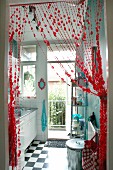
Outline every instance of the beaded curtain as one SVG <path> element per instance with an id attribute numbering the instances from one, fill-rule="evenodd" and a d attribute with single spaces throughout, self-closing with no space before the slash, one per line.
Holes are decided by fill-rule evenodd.
<path id="1" fill-rule="evenodd" d="M 51 41 L 59 52 L 62 48 L 62 51 L 70 50 L 75 58 L 76 67 L 82 72 L 83 72 L 86 78 L 83 80 L 88 82 L 88 86 L 87 88 L 82 85 L 78 83 L 77 79 L 73 79 L 72 77 L 74 71 L 73 68 L 68 65 L 70 72 L 67 72 L 65 67 L 59 61 L 58 57 L 54 55 L 53 56 L 58 63 L 64 72 L 66 76 L 70 78 L 70 81 L 78 85 L 82 90 L 86 92 L 100 97 L 100 124 L 99 147 L 99 169 L 104 170 L 106 161 L 106 151 L 107 129 L 107 91 L 105 81 L 103 75 L 103 67 L 102 62 L 103 58 L 101 53 L 100 34 L 102 28 L 101 23 L 103 19 L 102 16 L 103 0 L 92 0 L 91 2 L 87 0 L 76 0 L 78 1 L 68 0 L 70 1 L 65 1 L 48 3 L 30 4 L 14 6 L 10 6 L 10 12 L 9 35 L 9 80 L 10 92 L 9 115 L 9 145 L 10 163 L 13 169 L 16 165 L 17 167 L 18 158 L 21 154 L 20 149 L 18 154 L 16 151 L 17 145 L 20 146 L 20 138 L 17 142 L 16 126 L 15 111 L 14 109 L 15 105 L 19 105 L 19 86 L 20 66 L 20 62 L 21 58 L 20 53 L 20 45 L 22 41 L 26 41 L 25 36 L 26 27 L 32 32 L 32 35 L 37 44 L 40 48 L 45 56 L 47 55 L 40 44 L 38 40 L 39 34 L 46 45 L 50 52 L 54 51 Z M 14 72 L 12 72 L 13 40 L 14 39 L 17 41 L 18 51 L 17 59 L 15 59 L 15 63 Z M 61 80 L 69 85 L 60 74 L 55 66 L 50 64 L 52 69 L 54 70 L 56 74 Z M 34 18 L 31 21 L 31 18 L 31 12 Z M 68 56 L 68 60 L 71 60 L 70 56 Z M 35 27 L 34 27 L 33 23 L 35 21 Z M 76 51 L 76 57 L 74 52 L 72 51 Z M 65 55 L 61 57 L 65 59 Z M 21 133 L 19 129 L 18 134 Z M 93 4 L 93 9 L 91 8 Z"/>

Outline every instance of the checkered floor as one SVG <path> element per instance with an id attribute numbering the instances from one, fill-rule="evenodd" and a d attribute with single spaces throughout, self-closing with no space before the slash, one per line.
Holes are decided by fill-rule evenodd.
<path id="1" fill-rule="evenodd" d="M 33 141 L 26 151 L 25 156 L 25 168 L 24 166 L 23 170 L 54 170 L 52 169 L 57 170 L 68 170 L 67 159 L 67 152 L 66 148 L 52 148 L 44 147 L 44 144 L 46 143 L 42 143 L 39 141 Z"/>

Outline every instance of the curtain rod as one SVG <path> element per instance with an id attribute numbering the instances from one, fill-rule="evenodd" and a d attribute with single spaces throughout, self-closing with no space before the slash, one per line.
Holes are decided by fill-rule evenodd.
<path id="1" fill-rule="evenodd" d="M 19 6 L 23 6 L 36 5 L 42 4 L 55 3 L 62 2 L 66 2 L 65 0 L 64 1 L 60 1 L 52 2 L 41 2 L 37 3 L 39 2 L 35 3 L 31 3 L 19 4 L 14 4 L 10 5 L 10 7 Z M 70 0 L 67 1 L 68 3 L 69 1 Z"/>

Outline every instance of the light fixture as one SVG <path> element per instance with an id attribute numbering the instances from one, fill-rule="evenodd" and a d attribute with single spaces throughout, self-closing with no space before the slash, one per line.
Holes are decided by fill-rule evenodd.
<path id="1" fill-rule="evenodd" d="M 37 32 L 39 29 L 39 27 L 37 25 L 36 28 Z"/>
<path id="2" fill-rule="evenodd" d="M 33 13 L 32 12 L 34 13 L 36 11 L 36 7 L 32 6 L 29 6 L 29 13 Z"/>
<path id="3" fill-rule="evenodd" d="M 29 6 L 29 13 L 32 13 L 32 6 Z"/>
<path id="4" fill-rule="evenodd" d="M 33 23 L 36 23 L 37 22 L 37 18 L 35 13 L 34 15 L 34 18 L 32 20 Z"/>
<path id="5" fill-rule="evenodd" d="M 25 6 L 21 6 L 25 9 L 23 10 L 27 10 L 27 7 Z"/>

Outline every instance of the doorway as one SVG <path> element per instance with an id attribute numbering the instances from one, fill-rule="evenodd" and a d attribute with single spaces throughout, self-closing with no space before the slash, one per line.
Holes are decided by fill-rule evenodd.
<path id="1" fill-rule="evenodd" d="M 62 57 L 58 60 L 52 58 L 52 60 L 51 61 L 51 56 L 59 56 L 58 51 L 54 51 L 52 52 L 48 52 L 48 138 L 52 138 L 69 139 L 70 128 L 71 116 L 71 82 L 70 78 L 66 75 L 66 72 L 70 73 L 72 77 L 73 78 L 74 78 L 75 70 L 75 60 L 67 60 L 65 57 L 65 59 Z M 67 56 L 64 54 L 68 52 L 66 51 L 64 52 L 60 51 L 60 55 Z M 73 70 L 73 73 L 70 71 Z M 61 80 L 63 79 L 64 81 Z"/>

